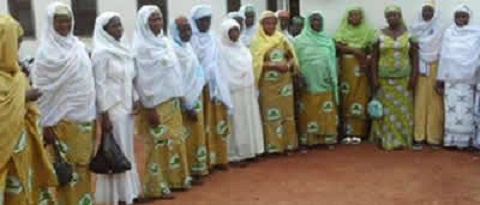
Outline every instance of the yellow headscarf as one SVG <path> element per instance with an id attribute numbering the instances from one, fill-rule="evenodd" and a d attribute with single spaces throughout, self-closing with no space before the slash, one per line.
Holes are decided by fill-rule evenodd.
<path id="1" fill-rule="evenodd" d="M 292 48 L 293 48 L 286 37 L 280 32 L 276 31 L 270 36 L 265 33 L 264 28 L 262 23 L 264 19 L 271 18 L 276 18 L 274 12 L 270 11 L 264 11 L 259 19 L 259 23 L 257 33 L 254 37 L 251 44 L 251 52 L 253 56 L 253 61 L 255 80 L 256 84 L 258 85 L 259 80 L 263 71 L 264 61 L 265 56 L 271 49 L 276 48 L 281 48 L 286 51 L 290 51 L 294 56 L 296 62 L 295 53 Z"/>
<path id="2" fill-rule="evenodd" d="M 21 72 L 17 62 L 18 43 L 18 39 L 22 33 L 19 24 L 11 17 L 7 15 L 0 15 L 0 99 L 0 150 L 4 153 L 0 155 L 0 171 L 5 167 L 12 156 L 15 146 L 20 138 L 24 128 L 25 102 L 25 95 L 28 83 L 23 73 Z"/>

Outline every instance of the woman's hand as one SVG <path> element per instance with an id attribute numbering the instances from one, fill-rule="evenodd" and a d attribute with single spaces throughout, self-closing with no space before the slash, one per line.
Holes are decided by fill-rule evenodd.
<path id="1" fill-rule="evenodd" d="M 197 112 L 193 109 L 187 109 L 186 112 L 187 116 L 190 121 L 197 122 L 198 120 Z"/>
<path id="2" fill-rule="evenodd" d="M 109 132 L 111 131 L 113 127 L 110 119 L 109 118 L 108 112 L 106 112 L 102 114 L 101 123 L 102 129 L 103 131 L 107 131 Z"/>
<path id="3" fill-rule="evenodd" d="M 408 88 L 410 91 L 414 91 L 416 87 L 416 80 L 413 78 L 412 77 L 409 81 Z"/>
<path id="4" fill-rule="evenodd" d="M 133 115 L 138 115 L 140 113 L 141 107 L 141 103 L 138 101 L 137 101 L 133 103 L 132 114 Z"/>
<path id="5" fill-rule="evenodd" d="M 37 100 L 42 96 L 42 92 L 41 94 L 40 90 L 36 89 L 31 89 L 27 91 L 26 95 L 25 99 L 26 97 L 26 102 L 32 102 Z"/>
<path id="6" fill-rule="evenodd" d="M 289 67 L 290 67 L 287 62 L 280 62 L 282 63 L 277 63 L 275 66 L 277 71 L 282 72 L 280 73 L 285 73 L 289 71 Z"/>
<path id="7" fill-rule="evenodd" d="M 57 138 L 55 133 L 52 127 L 43 127 L 42 133 L 43 131 L 44 144 L 47 145 L 51 145 L 55 144 L 55 142 Z"/>
<path id="8" fill-rule="evenodd" d="M 155 108 L 151 109 L 148 109 L 147 112 L 147 117 L 150 127 L 156 127 L 160 125 L 160 123 L 159 116 Z"/>
<path id="9" fill-rule="evenodd" d="M 436 84 L 435 89 L 438 94 L 442 96 L 444 95 L 444 82 L 442 81 L 437 81 Z"/>

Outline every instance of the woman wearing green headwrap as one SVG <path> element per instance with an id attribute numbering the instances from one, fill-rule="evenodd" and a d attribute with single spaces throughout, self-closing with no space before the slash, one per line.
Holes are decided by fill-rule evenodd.
<path id="1" fill-rule="evenodd" d="M 415 88 L 417 79 L 418 67 L 418 45 L 411 37 L 403 21 L 400 7 L 396 6 L 390 6 L 385 9 L 385 17 L 389 26 L 380 31 L 376 42 L 373 47 L 372 62 L 372 83 L 376 96 L 377 100 L 383 104 L 383 117 L 374 121 L 372 127 L 372 132 L 371 137 L 376 142 L 385 150 L 391 150 L 411 147 L 413 134 L 413 96 L 412 92 Z"/>
<path id="2" fill-rule="evenodd" d="M 294 44 L 300 67 L 300 71 L 304 77 L 306 85 L 302 92 L 301 101 L 299 108 L 300 112 L 300 144 L 310 146 L 321 144 L 325 144 L 332 145 L 337 143 L 337 125 L 338 118 L 337 114 L 338 96 L 338 87 L 335 44 L 332 38 L 328 36 L 324 31 L 324 18 L 321 12 L 312 12 L 305 20 L 305 25 L 301 34 L 295 39 Z"/>
<path id="3" fill-rule="evenodd" d="M 335 36 L 337 47 L 341 53 L 340 74 L 340 87 L 342 98 L 341 111 L 342 133 L 347 136 L 341 141 L 345 144 L 359 144 L 362 138 L 366 137 L 368 132 L 366 107 L 370 96 L 370 88 L 367 75 L 369 52 L 375 36 L 375 30 L 366 20 L 363 8 L 359 6 L 349 6 L 347 9 Z"/>

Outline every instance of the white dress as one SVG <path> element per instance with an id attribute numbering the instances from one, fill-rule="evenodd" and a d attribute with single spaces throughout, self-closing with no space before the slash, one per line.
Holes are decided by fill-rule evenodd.
<path id="1" fill-rule="evenodd" d="M 140 182 L 135 161 L 134 144 L 134 117 L 132 113 L 133 102 L 138 98 L 133 89 L 133 81 L 136 75 L 134 64 L 132 59 L 118 57 L 111 54 L 103 53 L 93 57 L 95 78 L 97 93 L 97 103 L 99 108 L 99 112 L 103 112 L 107 111 L 113 127 L 112 131 L 116 141 L 132 165 L 132 169 L 122 174 L 108 175 L 97 175 L 95 199 L 96 203 L 115 204 L 120 201 L 124 201 L 128 204 L 133 204 L 133 200 L 139 196 L 140 192 Z"/>
<path id="2" fill-rule="evenodd" d="M 259 108 L 259 106 L 255 92 L 255 86 L 247 87 L 236 90 L 232 90 L 231 93 L 234 108 L 232 117 L 233 125 L 233 135 L 229 139 L 228 143 L 229 161 L 234 162 L 252 158 L 263 153 L 264 153 L 264 145 L 263 130 Z"/>

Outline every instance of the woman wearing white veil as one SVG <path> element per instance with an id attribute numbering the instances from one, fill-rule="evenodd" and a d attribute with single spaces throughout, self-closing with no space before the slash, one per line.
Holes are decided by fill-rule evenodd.
<path id="1" fill-rule="evenodd" d="M 443 97 L 437 93 L 435 89 L 436 79 L 438 67 L 438 61 L 443 31 L 439 24 L 439 6 L 435 0 L 427 0 L 422 4 L 422 9 L 419 13 L 417 19 L 410 29 L 412 36 L 418 40 L 419 50 L 419 62 L 420 74 L 415 92 L 414 132 L 414 142 L 413 149 L 422 149 L 422 144 L 426 143 L 433 146 L 437 146 L 441 145 L 443 134 L 443 120 L 444 116 L 443 107 Z"/>
<path id="2" fill-rule="evenodd" d="M 257 33 L 258 26 L 257 25 L 257 14 L 256 9 L 253 5 L 249 4 L 250 5 L 245 5 L 241 7 L 239 11 L 245 18 L 245 27 L 242 31 L 241 40 L 247 47 L 250 47 L 250 44 L 253 38 Z"/>
<path id="3" fill-rule="evenodd" d="M 97 175 L 95 199 L 98 204 L 133 204 L 133 200 L 139 196 L 140 192 L 140 182 L 135 161 L 134 142 L 134 118 L 133 113 L 136 112 L 135 102 L 139 99 L 133 89 L 133 84 L 136 74 L 132 52 L 124 37 L 121 19 L 119 14 L 112 12 L 106 12 L 97 17 L 93 36 L 94 44 L 94 49 L 92 55 L 93 66 L 97 91 L 97 104 L 98 110 L 101 115 L 102 131 L 106 132 L 110 131 L 113 135 L 116 142 L 119 146 L 132 165 L 132 169 L 124 173 L 109 175 Z"/>
<path id="4" fill-rule="evenodd" d="M 438 80 L 437 87 L 440 93 L 444 93 L 445 119 L 445 131 L 443 143 L 446 147 L 466 148 L 471 145 L 471 141 L 475 135 L 475 96 L 479 95 L 477 84 L 478 84 L 477 74 L 480 63 L 480 27 L 469 23 L 470 19 L 473 19 L 473 11 L 466 4 L 461 4 L 455 8 L 453 13 L 454 23 L 446 29 L 442 42 L 442 47 L 440 52 L 439 67 L 437 78 Z"/>
<path id="5" fill-rule="evenodd" d="M 46 24 L 41 41 L 40 46 L 37 51 L 34 68 L 31 74 L 33 86 L 41 91 L 42 95 L 38 102 L 42 115 L 40 124 L 43 128 L 44 141 L 48 144 L 53 144 L 59 148 L 66 161 L 74 165 L 73 179 L 68 185 L 57 188 L 57 204 L 92 204 L 92 181 L 88 166 L 94 148 L 92 126 L 96 115 L 95 102 L 95 88 L 91 62 L 88 56 L 83 43 L 73 35 L 74 20 L 71 8 L 65 4 L 56 1 L 47 7 Z"/>

